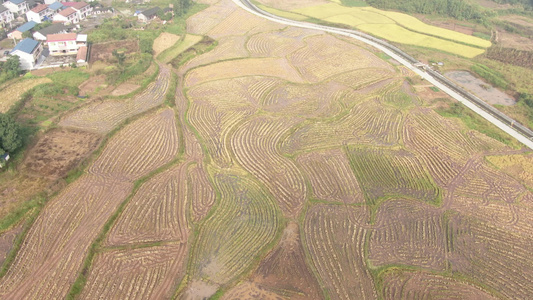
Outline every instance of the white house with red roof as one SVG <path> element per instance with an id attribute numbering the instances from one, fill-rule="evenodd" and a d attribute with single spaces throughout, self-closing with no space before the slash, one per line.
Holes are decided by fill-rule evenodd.
<path id="1" fill-rule="evenodd" d="M 78 12 L 80 20 L 82 20 L 86 18 L 89 14 L 92 9 L 92 7 L 88 4 L 84 2 L 62 2 L 63 5 L 69 7 L 71 7 Z"/>
<path id="2" fill-rule="evenodd" d="M 27 12 L 26 11 L 27 20 L 29 21 L 33 21 L 37 23 L 40 23 L 47 20 L 51 20 L 54 13 L 54 11 L 50 9 L 49 9 L 47 4 L 39 4 Z"/>
<path id="3" fill-rule="evenodd" d="M 81 47 L 86 47 L 87 43 L 87 35 L 82 34 L 70 33 L 65 33 L 63 34 L 51 34 L 47 35 L 47 42 L 50 54 L 50 55 L 54 56 L 67 55 L 77 55 Z"/>
<path id="4" fill-rule="evenodd" d="M 53 22 L 58 22 L 66 24 L 75 24 L 80 22 L 80 19 L 78 11 L 77 11 L 71 7 L 68 7 L 53 16 Z"/>

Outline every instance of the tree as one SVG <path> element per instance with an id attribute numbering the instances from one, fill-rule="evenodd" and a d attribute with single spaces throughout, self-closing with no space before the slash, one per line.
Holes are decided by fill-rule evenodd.
<path id="1" fill-rule="evenodd" d="M 6 114 L 0 113 L 0 154 L 4 154 L 6 152 L 13 152 L 22 146 L 22 138 L 20 132 L 20 127 L 10 116 Z"/>
<path id="2" fill-rule="evenodd" d="M 126 58 L 126 56 L 124 52 L 118 52 L 116 49 L 112 51 L 112 55 L 117 58 L 119 66 L 123 66 L 124 62 Z"/>

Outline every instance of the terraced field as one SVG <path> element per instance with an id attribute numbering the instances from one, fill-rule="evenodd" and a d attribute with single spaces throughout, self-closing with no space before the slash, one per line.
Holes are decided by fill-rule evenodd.
<path id="1" fill-rule="evenodd" d="M 252 299 L 526 299 L 533 294 L 533 247 L 533 194 L 529 189 L 531 156 L 470 129 L 458 119 L 445 118 L 428 107 L 436 102 L 415 93 L 410 84 L 412 74 L 384 60 L 356 42 L 321 32 L 281 26 L 246 13 L 229 0 L 208 1 L 212 5 L 187 19 L 188 34 L 215 40 L 212 49 L 170 69 L 161 64 L 159 77 L 142 94 L 127 100 L 109 99 L 90 104 L 64 117 L 59 124 L 98 137 L 109 133 L 81 176 L 45 205 L 20 244 L 20 248 L 0 280 L 0 299 L 61 299 L 68 296 L 87 299 Z M 163 106 L 171 71 L 178 75 L 174 107 Z M 290 8 L 323 4 L 321 0 L 264 1 Z M 162 35 L 157 45 L 158 51 L 177 51 L 176 37 Z M 380 18 L 401 21 L 399 16 L 382 14 Z"/>

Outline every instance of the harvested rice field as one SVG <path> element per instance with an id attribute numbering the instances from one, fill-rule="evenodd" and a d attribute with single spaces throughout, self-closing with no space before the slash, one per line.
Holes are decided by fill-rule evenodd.
<path id="1" fill-rule="evenodd" d="M 467 127 L 460 119 L 444 117 L 433 110 L 436 100 L 417 93 L 410 83 L 417 80 L 412 73 L 379 57 L 371 48 L 331 34 L 272 23 L 244 11 L 230 0 L 206 1 L 210 5 L 187 19 L 187 32 L 180 38 L 164 34 L 156 40 L 157 51 L 170 57 L 184 49 L 187 36 L 190 50 L 209 40 L 209 46 L 181 64 L 160 65 L 158 78 L 138 95 L 126 99 L 108 98 L 95 101 L 63 116 L 57 126 L 26 156 L 26 169 L 62 175 L 62 166 L 76 164 L 89 153 L 81 150 L 98 148 L 83 165 L 82 172 L 40 208 L 32 224 L 22 231 L 20 242 L 0 273 L 0 298 L 11 299 L 498 299 L 528 299 L 533 293 L 533 204 L 532 153 L 514 148 Z M 308 10 L 333 19 L 342 7 L 318 0 L 264 0 L 262 4 L 282 10 Z M 403 24 L 407 31 L 412 18 L 366 9 L 367 17 L 375 16 L 386 25 Z M 71 151 L 48 144 L 70 138 Z M 443 30 L 440 38 L 460 39 Z M 58 162 L 36 164 L 38 157 Z M 173 100 L 164 95 L 174 85 Z M 75 158 L 59 162 L 64 155 Z M 482 51 L 483 45 L 469 45 Z"/>

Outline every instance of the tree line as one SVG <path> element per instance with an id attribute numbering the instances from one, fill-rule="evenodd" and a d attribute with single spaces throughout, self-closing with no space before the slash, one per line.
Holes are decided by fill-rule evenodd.
<path id="1" fill-rule="evenodd" d="M 467 1 L 459 0 L 398 0 L 394 1 L 386 0 L 367 0 L 367 3 L 372 6 L 378 8 L 392 10 L 396 10 L 410 13 L 433 14 L 447 16 L 461 20 L 482 20 L 487 12 L 478 5 L 469 3 Z"/>

